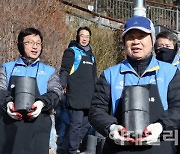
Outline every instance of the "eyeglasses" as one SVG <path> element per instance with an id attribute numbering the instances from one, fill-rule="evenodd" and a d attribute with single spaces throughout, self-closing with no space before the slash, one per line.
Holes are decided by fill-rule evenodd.
<path id="1" fill-rule="evenodd" d="M 160 44 L 156 46 L 158 47 L 156 48 L 170 48 L 174 45 L 168 44 Z"/>
<path id="2" fill-rule="evenodd" d="M 85 35 L 81 34 L 80 36 L 81 38 L 85 38 L 90 39 L 90 36 L 89 35 Z"/>
<path id="3" fill-rule="evenodd" d="M 35 45 L 39 47 L 42 45 L 42 42 L 38 42 L 30 41 L 26 41 L 28 42 L 24 42 L 23 41 L 24 45 L 34 46 Z"/>

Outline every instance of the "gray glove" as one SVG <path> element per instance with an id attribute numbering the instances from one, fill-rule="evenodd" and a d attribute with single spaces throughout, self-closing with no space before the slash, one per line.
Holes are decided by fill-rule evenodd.
<path id="1" fill-rule="evenodd" d="M 123 126 L 119 125 L 113 124 L 110 126 L 110 130 L 109 137 L 110 139 L 114 140 L 115 143 L 119 145 L 125 145 L 125 141 L 126 142 L 134 143 L 135 141 L 134 139 L 126 136 L 125 135 L 126 130 Z"/>
<path id="2" fill-rule="evenodd" d="M 41 112 L 42 108 L 45 106 L 43 102 L 41 101 L 36 101 L 32 106 L 32 108 L 34 111 L 27 114 L 27 116 L 28 116 L 30 120 L 35 118 L 38 117 Z"/>
<path id="3" fill-rule="evenodd" d="M 14 103 L 12 102 L 8 102 L 7 105 L 7 114 L 12 118 L 16 120 L 22 120 L 22 114 L 18 113 L 20 112 L 15 112 L 15 110 Z"/>
<path id="4" fill-rule="evenodd" d="M 145 129 L 144 133 L 147 134 L 148 132 L 148 135 L 145 135 L 147 136 L 141 139 L 139 139 L 139 143 L 141 141 L 145 141 L 147 145 L 151 145 L 155 143 L 157 143 L 159 137 L 163 130 L 163 128 L 161 124 L 157 122 L 158 123 L 151 124 Z"/>

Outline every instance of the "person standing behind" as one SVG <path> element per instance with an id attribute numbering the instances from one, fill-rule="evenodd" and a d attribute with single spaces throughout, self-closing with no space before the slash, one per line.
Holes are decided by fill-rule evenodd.
<path id="1" fill-rule="evenodd" d="M 1 134 L 0 141 L 0 153 L 7 154 L 49 154 L 50 134 L 52 126 L 52 120 L 51 122 L 50 112 L 57 104 L 61 98 L 63 94 L 63 89 L 60 84 L 60 81 L 58 73 L 55 68 L 45 64 L 41 62 L 39 56 L 41 55 L 43 46 L 43 37 L 40 31 L 34 28 L 26 28 L 19 33 L 18 38 L 18 49 L 22 57 L 14 61 L 7 62 L 2 64 L 0 68 L 0 92 L 5 94 L 2 96 L 1 94 L 0 111 L 0 117 L 1 125 L 0 129 Z M 26 107 L 22 107 L 26 101 L 27 102 Z M 32 105 L 29 103 L 32 102 Z"/>
<path id="2" fill-rule="evenodd" d="M 67 98 L 67 104 L 69 112 L 70 118 L 70 124 L 68 132 L 68 154 L 76 154 L 79 147 L 80 143 L 86 134 L 90 126 L 88 119 L 88 115 L 89 109 L 91 105 L 92 96 L 94 91 L 94 86 L 97 75 L 96 74 L 96 65 L 95 58 L 93 54 L 90 46 L 91 30 L 87 27 L 80 27 L 77 31 L 76 40 L 71 41 L 68 47 L 64 52 L 60 73 L 61 83 L 66 92 Z"/>
<path id="3" fill-rule="evenodd" d="M 178 46 L 178 39 L 176 35 L 172 32 L 168 31 L 163 31 L 159 33 L 158 33 L 156 37 L 156 41 L 154 46 L 156 57 L 158 60 L 170 63 L 173 65 L 178 67 L 178 69 L 180 69 L 179 66 L 180 61 L 179 63 Z"/>
<path id="4" fill-rule="evenodd" d="M 122 38 L 124 45 L 127 59 L 124 61 L 103 71 L 96 85 L 95 92 L 92 100 L 92 104 L 89 113 L 89 120 L 91 124 L 98 132 L 107 137 L 103 149 L 103 154 L 155 154 L 172 154 L 175 149 L 175 144 L 167 139 L 167 141 L 164 135 L 159 138 L 163 133 L 164 130 L 168 130 L 172 133 L 173 129 L 177 129 L 180 125 L 179 121 L 180 117 L 180 71 L 172 65 L 158 60 L 152 55 L 152 51 L 155 40 L 155 30 L 152 22 L 147 18 L 140 16 L 134 16 L 127 20 L 125 24 L 123 33 L 122 34 Z M 137 123 L 141 118 L 136 116 L 136 114 L 144 109 L 135 107 L 142 105 L 145 107 L 148 105 L 148 110 L 144 110 L 148 115 L 148 122 L 142 130 L 140 136 L 126 135 L 129 131 L 135 132 L 134 130 L 130 130 L 129 127 L 142 125 L 146 120 L 146 116 L 143 116 L 141 123 Z M 133 116 L 128 117 L 127 115 L 133 110 Z M 122 110 L 124 105 L 126 110 Z M 126 127 L 123 121 L 126 121 Z M 134 119 L 135 115 L 137 119 Z M 125 120 L 129 119 L 129 121 Z M 140 101 L 133 101 L 138 100 Z"/>
<path id="5" fill-rule="evenodd" d="M 166 62 L 171 64 L 175 66 L 179 69 L 180 69 L 180 63 L 178 50 L 178 39 L 176 35 L 172 32 L 168 31 L 163 31 L 159 33 L 158 33 L 156 37 L 156 41 L 154 47 L 156 55 L 156 57 L 158 60 Z M 179 154 L 180 152 L 180 146 L 179 141 L 180 143 L 180 130 L 178 130 L 178 140 L 177 151 L 176 153 Z"/>

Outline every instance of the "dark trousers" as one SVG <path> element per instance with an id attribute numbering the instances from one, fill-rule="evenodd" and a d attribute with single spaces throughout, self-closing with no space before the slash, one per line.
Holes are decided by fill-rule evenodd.
<path id="1" fill-rule="evenodd" d="M 78 150 L 80 143 L 85 136 L 88 131 L 88 130 L 90 126 L 89 122 L 88 121 L 88 110 L 78 110 L 70 109 L 69 111 L 70 119 L 70 123 L 68 137 L 68 141 L 69 145 L 68 150 L 69 151 L 68 154 L 77 154 L 77 150 Z"/>

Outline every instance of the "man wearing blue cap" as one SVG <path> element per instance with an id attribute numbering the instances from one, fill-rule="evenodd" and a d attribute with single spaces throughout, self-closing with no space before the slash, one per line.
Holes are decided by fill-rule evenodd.
<path id="1" fill-rule="evenodd" d="M 177 142 L 177 134 L 175 130 L 179 127 L 180 115 L 180 81 L 179 83 L 180 73 L 173 65 L 157 60 L 152 54 L 152 50 L 155 40 L 155 32 L 153 24 L 150 19 L 140 16 L 134 16 L 126 22 L 122 36 L 124 46 L 127 59 L 119 64 L 108 68 L 103 71 L 97 83 L 89 115 L 89 120 L 91 124 L 98 132 L 107 137 L 106 141 L 103 148 L 103 154 L 131 153 L 135 154 L 139 153 L 144 154 L 171 154 L 175 151 L 174 147 Z M 171 135 L 167 136 L 167 132 Z M 175 131 L 175 136 L 172 135 Z"/>

